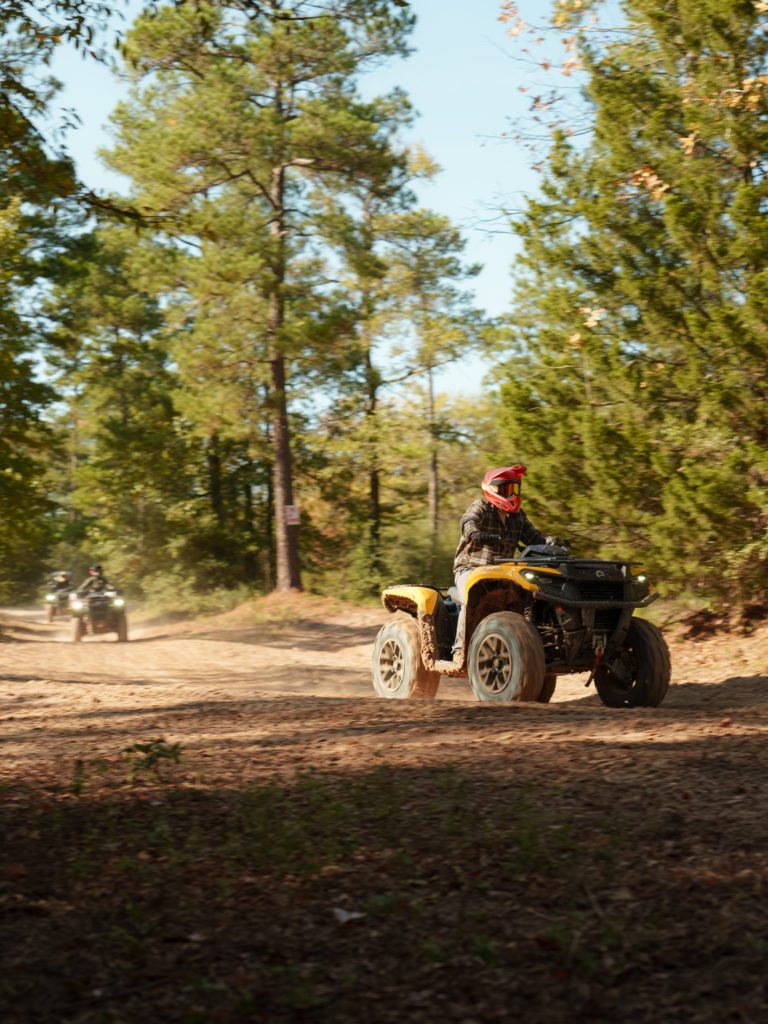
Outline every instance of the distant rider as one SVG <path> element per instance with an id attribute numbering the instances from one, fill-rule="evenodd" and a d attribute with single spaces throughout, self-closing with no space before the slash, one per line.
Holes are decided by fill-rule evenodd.
<path id="1" fill-rule="evenodd" d="M 511 466 L 489 470 L 481 483 L 483 498 L 472 501 L 461 520 L 461 534 L 453 566 L 456 585 L 462 605 L 466 600 L 466 586 L 469 575 L 477 567 L 498 562 L 505 558 L 514 559 L 518 549 L 533 544 L 546 544 L 547 538 L 528 519 L 521 509 L 521 482 L 527 466 L 518 464 Z"/>
<path id="2" fill-rule="evenodd" d="M 52 588 L 56 594 L 62 591 L 70 591 L 73 587 L 71 573 L 67 571 L 61 571 L 56 573 L 52 584 Z"/>
<path id="3" fill-rule="evenodd" d="M 103 572 L 101 565 L 95 565 L 88 568 L 88 576 L 80 585 L 77 590 L 78 597 L 83 597 L 90 593 L 102 591 L 106 589 L 111 585 Z"/>

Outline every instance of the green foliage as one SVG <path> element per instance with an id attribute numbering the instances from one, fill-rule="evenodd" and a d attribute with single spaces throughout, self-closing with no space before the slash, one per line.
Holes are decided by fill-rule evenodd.
<path id="1" fill-rule="evenodd" d="M 47 540 L 45 519 L 51 507 L 43 481 L 45 460 L 54 450 L 52 436 L 42 421 L 41 412 L 51 397 L 50 391 L 38 378 L 28 340 L 29 324 L 20 311 L 21 287 L 34 279 L 35 269 L 21 201 L 14 197 L 0 206 L 0 509 L 0 600 L 8 600 L 16 590 L 33 593 Z M 0 187 L 0 205 L 3 201 L 3 191 Z"/>
<path id="2" fill-rule="evenodd" d="M 72 249 L 47 313 L 57 326 L 48 333 L 57 385 L 67 404 L 59 426 L 66 430 L 70 458 L 51 477 L 69 516 L 61 519 L 59 554 L 79 563 L 89 550 L 154 604 L 164 599 L 188 609 L 205 609 L 225 589 L 283 587 L 303 570 L 314 587 L 354 596 L 368 595 L 413 565 L 448 576 L 454 541 L 434 537 L 445 511 L 435 508 L 428 540 L 424 482 L 431 471 L 433 500 L 438 498 L 437 455 L 451 448 L 451 418 L 431 389 L 431 374 L 475 344 L 482 321 L 456 284 L 476 270 L 461 263 L 462 239 L 444 218 L 413 208 L 410 177 L 434 170 L 426 159 L 412 158 L 395 144 L 395 132 L 410 119 L 409 103 L 399 91 L 366 103 L 355 93 L 355 74 L 375 58 L 403 52 L 411 16 L 381 2 L 334 3 L 319 18 L 295 17 L 291 7 L 265 5 L 231 21 L 228 5 L 166 7 L 138 20 L 126 39 L 125 55 L 136 83 L 131 99 L 114 113 L 118 139 L 106 159 L 133 180 L 133 203 L 142 208 L 153 234 L 104 227 Z M 386 397 L 392 383 L 376 365 L 399 334 L 402 356 L 392 378 L 426 378 L 429 387 L 405 413 Z M 300 560 L 292 571 L 281 506 L 297 501 L 302 507 Z M 402 457 L 413 471 L 405 481 Z"/>
<path id="3" fill-rule="evenodd" d="M 355 75 L 375 60 L 405 52 L 405 37 L 413 19 L 408 13 L 380 0 L 331 1 L 308 13 L 302 4 L 268 3 L 244 9 L 237 3 L 161 7 L 153 16 L 139 18 L 126 42 L 125 54 L 137 83 L 131 100 L 116 111 L 117 144 L 107 156 L 111 165 L 132 179 L 135 205 L 157 223 L 177 256 L 172 286 L 180 332 L 173 348 L 183 389 L 179 407 L 207 439 L 233 434 L 247 444 L 252 457 L 265 452 L 273 468 L 275 566 L 277 589 L 301 586 L 296 531 L 287 525 L 283 507 L 293 505 L 294 443 L 291 434 L 291 390 L 319 371 L 317 366 L 342 359 L 345 335 L 343 301 L 316 246 L 321 226 L 317 213 L 319 195 L 338 203 L 361 181 L 387 175 L 401 159 L 389 142 L 400 115 L 398 101 L 364 102 L 356 91 Z"/>
<path id="4" fill-rule="evenodd" d="M 134 581 L 133 591 L 156 597 L 158 575 L 167 593 L 170 580 L 179 575 L 178 602 L 187 607 L 195 592 L 258 583 L 256 520 L 259 514 L 259 469 L 249 458 L 244 443 L 214 434 L 202 437 L 184 415 L 178 367 L 169 353 L 169 316 L 160 307 L 155 272 L 160 257 L 156 245 L 126 229 L 109 228 L 81 238 L 48 305 L 50 362 L 60 394 L 68 399 L 60 419 L 70 458 L 51 473 L 52 484 L 71 517 L 60 524 L 60 541 L 55 553 L 64 565 L 100 560 L 121 580 Z"/>
<path id="5" fill-rule="evenodd" d="M 541 199 L 531 200 L 516 229 L 525 244 L 510 360 L 501 386 L 502 442 L 530 464 L 530 505 L 540 526 L 576 539 L 579 548 L 597 553 L 633 552 L 645 558 L 672 591 L 695 584 L 700 599 L 766 599 L 765 449 L 768 439 L 765 276 L 768 137 L 766 127 L 768 39 L 755 6 L 731 0 L 705 6 L 685 0 L 662 6 L 650 0 L 625 0 L 628 31 L 621 38 L 580 36 L 595 131 L 585 146 L 570 145 L 562 134 L 554 139 Z"/>
<path id="6" fill-rule="evenodd" d="M 23 0 L 5 0 L 0 11 L 0 151 L 3 155 L 5 187 L 35 204 L 53 203 L 59 206 L 58 199 L 82 194 L 73 165 L 53 132 L 46 138 L 41 126 L 51 114 L 51 108 L 58 84 L 45 73 L 58 45 L 65 42 L 93 60 L 104 60 L 103 53 L 97 49 L 97 37 L 117 8 L 99 0 L 48 0 L 26 4 Z M 61 111 L 56 129 L 72 128 L 71 114 Z"/>
<path id="7" fill-rule="evenodd" d="M 172 566 L 168 568 L 150 573 L 140 579 L 143 610 L 194 616 L 219 613 L 233 608 L 247 600 L 252 595 L 252 588 L 244 584 L 233 586 L 232 582 L 206 585 L 204 578 Z M 226 561 L 224 557 L 214 568 L 221 574 Z"/>
<path id="8" fill-rule="evenodd" d="M 57 35 L 91 47 L 99 5 L 61 1 L 44 9 L 10 12 L 5 36 L 34 43 L 18 70 L 16 100 L 0 113 L 4 136 L 9 228 L 2 236 L 13 278 L 0 278 L 7 329 L 5 418 L 7 527 L 0 527 L 6 595 L 25 574 L 33 587 L 48 560 L 80 574 L 96 560 L 135 597 L 189 611 L 210 611 L 253 590 L 299 584 L 302 570 L 313 587 L 362 598 L 402 574 L 449 577 L 458 508 L 447 507 L 457 467 L 472 448 L 471 415 L 457 438 L 451 410 L 434 391 L 433 373 L 477 343 L 484 324 L 459 285 L 476 271 L 462 262 L 463 240 L 445 218 L 417 208 L 409 183 L 436 170 L 424 154 L 404 151 L 396 136 L 412 115 L 402 91 L 367 101 L 357 92 L 357 75 L 383 58 L 404 53 L 413 18 L 406 4 L 380 0 L 330 1 L 308 14 L 302 5 L 166 5 L 145 12 L 129 32 L 122 49 L 135 91 L 115 113 L 116 142 L 106 159 L 133 182 L 130 202 L 144 229 L 76 224 L 64 201 L 78 190 L 69 161 L 53 158 L 25 114 L 43 111 L 52 94 L 47 84 L 34 91 L 28 74 L 51 58 Z M 35 336 L 19 312 L 22 289 L 46 278 L 53 283 L 39 299 Z M 282 508 L 297 502 L 302 508 L 301 531 L 287 529 Z M 408 380 L 425 384 L 400 402 L 395 387 Z M 50 385 L 38 383 L 42 336 Z M 61 17 L 61 33 L 40 22 Z"/>
<path id="9" fill-rule="evenodd" d="M 380 398 L 373 416 L 361 417 L 355 393 L 326 413 L 312 451 L 312 460 L 303 473 L 303 491 L 307 499 L 308 527 L 302 526 L 304 566 L 310 588 L 350 599 L 379 596 L 382 587 L 402 579 L 420 579 L 446 585 L 452 580 L 452 564 L 458 537 L 458 522 L 469 501 L 475 497 L 485 464 L 487 439 L 491 430 L 486 409 L 475 400 L 439 398 L 436 404 L 439 432 L 430 432 L 424 390 L 414 385 L 401 395 Z M 434 540 L 428 498 L 428 477 L 431 447 L 437 441 L 441 468 L 438 508 L 438 536 Z M 378 470 L 378 533 L 371 532 L 371 465 Z"/>
<path id="10" fill-rule="evenodd" d="M 168 763 L 175 765 L 179 764 L 182 756 L 180 743 L 168 743 L 162 736 L 143 742 L 138 741 L 126 747 L 121 752 L 127 756 L 131 766 L 129 778 L 133 781 L 142 773 L 150 773 L 159 781 L 163 780 L 162 768 Z"/>
<path id="11" fill-rule="evenodd" d="M 39 344 L 40 325 L 36 315 L 41 303 L 40 295 L 59 271 L 59 257 L 68 244 L 67 235 L 80 227 L 71 199 L 78 190 L 72 162 L 42 135 L 38 126 L 49 113 L 56 89 L 55 83 L 45 77 L 45 66 L 62 39 L 84 48 L 92 47 L 96 21 L 110 11 L 106 5 L 88 0 L 57 0 L 43 4 L 24 4 L 12 0 L 0 10 L 0 284 L 0 584 L 0 600 L 34 595 L 56 527 L 54 506 L 45 477 L 47 466 L 62 456 L 43 413 L 55 395 L 41 380 Z"/>

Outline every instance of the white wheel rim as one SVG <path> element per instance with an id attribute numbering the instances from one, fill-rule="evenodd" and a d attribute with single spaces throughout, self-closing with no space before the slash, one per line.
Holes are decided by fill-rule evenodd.
<path id="1" fill-rule="evenodd" d="M 477 674 L 478 680 L 483 689 L 492 694 L 498 694 L 504 691 L 512 677 L 513 665 L 511 652 L 505 640 L 497 634 L 491 634 L 484 638 L 477 652 Z"/>
<path id="2" fill-rule="evenodd" d="M 379 676 L 383 688 L 390 691 L 395 692 L 402 684 L 404 679 L 405 665 L 404 653 L 400 644 L 395 639 L 388 639 L 382 646 L 379 658 Z"/>

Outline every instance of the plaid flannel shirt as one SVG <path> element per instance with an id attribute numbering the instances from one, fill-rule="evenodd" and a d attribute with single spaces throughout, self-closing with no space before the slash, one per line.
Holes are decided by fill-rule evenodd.
<path id="1" fill-rule="evenodd" d="M 471 503 L 461 520 L 461 537 L 456 552 L 453 569 L 455 574 L 459 570 L 491 563 L 500 558 L 514 558 L 518 549 L 530 544 L 545 544 L 545 536 L 532 525 L 522 510 L 514 514 L 503 515 L 489 502 L 479 499 Z M 479 540 L 475 537 L 478 533 L 495 535 L 493 542 Z"/>

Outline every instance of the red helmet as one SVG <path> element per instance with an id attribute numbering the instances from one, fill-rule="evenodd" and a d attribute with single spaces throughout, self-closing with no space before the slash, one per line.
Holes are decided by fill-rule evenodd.
<path id="1" fill-rule="evenodd" d="M 502 511 L 509 513 L 515 513 L 519 511 L 521 504 L 520 494 L 522 478 L 526 471 L 526 466 L 517 464 L 516 465 L 489 470 L 485 475 L 482 482 L 482 490 L 485 498 Z"/>

